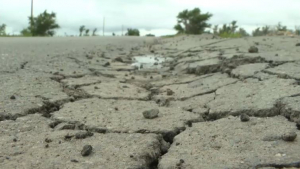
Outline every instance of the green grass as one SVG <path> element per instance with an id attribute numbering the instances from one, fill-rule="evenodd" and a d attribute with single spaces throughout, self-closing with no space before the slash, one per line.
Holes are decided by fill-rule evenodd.
<path id="1" fill-rule="evenodd" d="M 160 36 L 163 38 L 172 38 L 184 35 L 187 35 L 185 34 L 176 34 L 172 35 L 166 35 Z"/>
<path id="2" fill-rule="evenodd" d="M 239 33 L 229 33 L 225 32 L 218 35 L 222 38 L 240 38 L 243 36 Z"/>
<path id="3" fill-rule="evenodd" d="M 32 37 L 30 33 L 30 35 L 11 35 L 7 34 L 5 35 L 0 35 L 0 37 Z"/>

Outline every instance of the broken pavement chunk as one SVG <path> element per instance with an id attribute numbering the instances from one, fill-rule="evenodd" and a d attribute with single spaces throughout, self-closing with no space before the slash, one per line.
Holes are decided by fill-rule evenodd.
<path id="1" fill-rule="evenodd" d="M 150 109 L 152 110 L 148 110 L 143 112 L 143 116 L 147 119 L 153 119 L 158 117 L 159 111 L 158 109 Z"/>

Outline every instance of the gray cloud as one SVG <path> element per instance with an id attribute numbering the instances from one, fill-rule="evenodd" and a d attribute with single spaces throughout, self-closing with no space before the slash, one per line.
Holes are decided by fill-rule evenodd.
<path id="1" fill-rule="evenodd" d="M 139 28 L 142 34 L 153 33 L 157 35 L 170 34 L 176 33 L 172 28 L 176 23 L 176 17 L 179 12 L 185 9 L 192 9 L 198 6 L 204 12 L 209 12 L 215 14 L 210 21 L 213 25 L 218 24 L 218 25 L 231 22 L 233 20 L 237 20 L 239 26 L 243 27 L 249 32 L 258 26 L 269 25 L 274 25 L 281 21 L 285 25 L 292 29 L 296 25 L 300 25 L 300 16 L 298 12 L 300 4 L 300 0 L 287 0 L 283 1 L 271 0 L 254 0 L 250 1 L 232 0 L 223 1 L 219 0 L 184 0 L 123 0 L 62 0 L 34 0 L 34 15 L 37 15 L 45 10 L 56 12 L 61 29 L 57 31 L 58 35 L 64 35 L 65 32 L 70 35 L 77 35 L 79 26 L 84 25 L 91 30 L 98 27 L 98 33 L 102 35 L 103 16 L 106 20 L 106 34 L 110 36 L 113 31 L 120 35 L 122 24 L 126 28 Z M 28 25 L 28 17 L 30 14 L 30 0 L 0 0 L 1 7 L 0 10 L 0 23 L 6 23 L 8 26 L 8 32 L 13 33 L 17 33 Z"/>

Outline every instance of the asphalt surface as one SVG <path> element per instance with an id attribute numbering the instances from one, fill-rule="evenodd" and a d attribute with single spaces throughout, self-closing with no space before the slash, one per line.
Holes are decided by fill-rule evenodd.
<path id="1" fill-rule="evenodd" d="M 299 139 L 300 129 L 300 67 L 300 47 L 295 45 L 300 42 L 300 37 L 253 37 L 233 39 L 223 39 L 207 35 L 198 36 L 182 36 L 171 38 L 129 37 L 5 38 L 0 39 L 0 168 L 38 168 L 53 169 L 59 168 L 150 169 L 253 169 L 300 168 L 300 143 Z M 249 53 L 250 46 L 258 48 L 258 53 Z"/>

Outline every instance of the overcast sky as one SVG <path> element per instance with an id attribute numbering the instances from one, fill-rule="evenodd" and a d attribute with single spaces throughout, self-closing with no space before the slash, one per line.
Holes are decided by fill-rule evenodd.
<path id="1" fill-rule="evenodd" d="M 123 24 L 125 29 L 130 27 L 140 29 L 142 35 L 149 33 L 155 34 L 156 36 L 177 33 L 172 29 L 176 23 L 176 17 L 179 12 L 185 9 L 192 9 L 198 6 L 204 13 L 209 12 L 214 15 L 209 22 L 214 25 L 228 23 L 233 20 L 237 20 L 240 27 L 244 27 L 249 33 L 258 26 L 269 25 L 276 25 L 279 21 L 293 30 L 295 25 L 300 25 L 300 0 L 34 0 L 34 15 L 36 16 L 45 10 L 56 12 L 58 24 L 62 27 L 57 32 L 58 35 L 79 35 L 78 29 L 81 24 L 91 29 L 98 28 L 98 34 L 102 34 L 103 17 L 105 16 L 106 20 L 106 34 L 111 35 L 113 31 L 117 34 L 121 34 Z M 0 0 L 0 24 L 5 23 L 7 26 L 7 32 L 17 34 L 24 28 L 28 26 L 28 18 L 30 11 L 31 0 Z"/>

